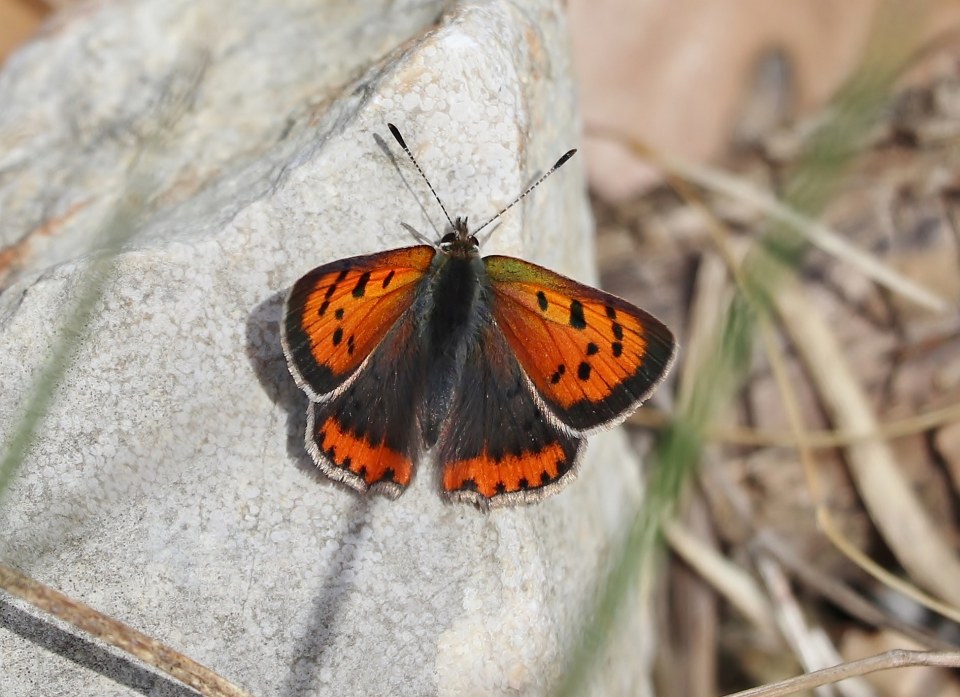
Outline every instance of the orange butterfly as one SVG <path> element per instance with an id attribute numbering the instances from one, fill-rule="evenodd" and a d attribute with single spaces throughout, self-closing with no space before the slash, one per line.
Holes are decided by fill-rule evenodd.
<path id="1" fill-rule="evenodd" d="M 310 399 L 305 446 L 324 474 L 361 491 L 376 491 L 395 499 L 412 480 L 415 462 L 424 450 L 436 447 L 442 489 L 447 498 L 491 506 L 537 501 L 560 490 L 575 477 L 587 435 L 622 421 L 651 394 L 672 365 L 677 345 L 669 329 L 650 314 L 621 299 L 520 259 L 503 256 L 480 257 L 476 233 L 518 202 L 577 151 L 571 150 L 516 200 L 472 233 L 465 218 L 456 218 L 437 245 L 421 245 L 339 260 L 316 268 L 295 282 L 286 302 L 280 337 L 291 374 Z M 388 123 L 392 135 L 423 174 L 396 127 Z"/>

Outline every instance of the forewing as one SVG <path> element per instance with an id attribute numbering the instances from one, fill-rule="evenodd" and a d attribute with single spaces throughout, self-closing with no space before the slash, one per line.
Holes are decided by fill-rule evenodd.
<path id="1" fill-rule="evenodd" d="M 418 402 L 423 380 L 423 362 L 421 348 L 416 336 L 416 318 L 408 311 L 387 333 L 358 374 L 345 388 L 326 401 L 309 405 L 306 435 L 307 450 L 326 475 L 361 491 L 371 490 L 393 497 L 399 495 L 412 479 L 414 466 L 419 450 L 413 405 Z"/>
<path id="2" fill-rule="evenodd" d="M 448 498 L 476 503 L 482 506 L 498 506 L 538 500 L 557 491 L 574 478 L 579 457 L 584 441 L 557 422 L 535 399 L 504 337 L 490 321 L 479 328 L 475 343 L 468 352 L 454 400 L 437 445 L 442 488 Z"/>
<path id="3" fill-rule="evenodd" d="M 281 330 L 281 341 L 292 376 L 312 401 L 321 401 L 343 385 L 378 345 L 397 320 L 412 304 L 419 283 L 428 271 L 435 252 L 431 246 L 423 245 L 339 260 L 312 270 L 295 283 L 285 304 Z"/>
<path id="4" fill-rule="evenodd" d="M 491 309 L 496 322 L 542 399 L 563 423 L 576 431 L 585 432 L 615 423 L 626 417 L 648 397 L 666 374 L 675 357 L 676 343 L 671 331 L 652 315 L 615 296 L 579 283 L 541 267 L 512 257 L 492 256 L 484 258 L 492 289 Z"/>

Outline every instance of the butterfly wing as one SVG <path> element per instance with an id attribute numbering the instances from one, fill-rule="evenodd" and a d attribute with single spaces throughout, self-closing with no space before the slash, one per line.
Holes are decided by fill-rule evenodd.
<path id="1" fill-rule="evenodd" d="M 312 270 L 295 283 L 286 301 L 281 328 L 281 342 L 291 372 L 297 384 L 313 402 L 321 401 L 345 385 L 414 300 L 417 287 L 429 269 L 436 251 L 431 246 L 421 245 L 335 261 Z"/>
<path id="2" fill-rule="evenodd" d="M 479 327 L 476 339 L 467 354 L 453 402 L 437 444 L 442 489 L 448 498 L 476 503 L 482 506 L 498 506 L 538 500 L 557 491 L 574 478 L 584 441 L 543 410 L 531 392 L 518 363 L 504 337 L 487 316 Z"/>
<path id="3" fill-rule="evenodd" d="M 416 319 L 413 312 L 408 312 L 399 319 L 372 353 L 354 379 L 330 399 L 309 405 L 306 438 L 307 449 L 323 473 L 360 491 L 372 490 L 396 498 L 412 479 L 414 466 L 419 450 L 413 405 L 417 403 L 422 390 L 424 365 L 420 344 L 416 336 Z"/>
<path id="4" fill-rule="evenodd" d="M 490 256 L 483 259 L 492 288 L 491 310 L 497 324 L 539 395 L 560 421 L 576 431 L 584 433 L 619 422 L 639 406 L 663 379 L 673 362 L 677 347 L 672 333 L 652 315 L 615 296 L 579 283 L 539 266 L 512 257 Z"/>
<path id="5" fill-rule="evenodd" d="M 429 269 L 436 250 L 428 246 L 417 246 L 336 261 L 313 270 L 295 283 L 286 302 L 281 329 L 281 341 L 291 374 L 310 399 L 305 446 L 320 469 L 328 476 L 361 491 L 373 489 L 394 497 L 410 482 L 418 446 L 410 404 L 416 403 L 422 372 L 419 346 L 415 337 L 415 319 L 411 310 L 419 284 Z"/>

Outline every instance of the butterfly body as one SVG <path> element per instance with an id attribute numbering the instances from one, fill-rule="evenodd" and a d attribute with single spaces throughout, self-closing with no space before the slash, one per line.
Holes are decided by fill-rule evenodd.
<path id="1" fill-rule="evenodd" d="M 537 500 L 560 489 L 574 477 L 588 434 L 622 420 L 646 398 L 665 375 L 674 358 L 676 344 L 670 331 L 651 315 L 618 298 L 517 258 L 479 255 L 479 242 L 459 217 L 436 246 L 420 245 L 336 261 L 313 270 L 295 282 L 285 305 L 280 338 L 292 376 L 310 398 L 305 447 L 325 474 L 362 491 L 375 491 L 395 498 L 411 483 L 416 462 L 428 449 L 436 453 L 440 488 L 448 498 L 492 506 Z"/>
<path id="2" fill-rule="evenodd" d="M 448 413 L 472 343 L 476 341 L 478 327 L 489 321 L 489 287 L 476 240 L 468 234 L 465 220 L 456 219 L 454 230 L 438 248 L 418 294 L 420 306 L 413 314 L 420 320 L 417 333 L 423 358 L 421 369 L 424 393 L 419 400 L 419 419 L 424 447 L 431 448 L 437 441 L 441 426 Z"/>

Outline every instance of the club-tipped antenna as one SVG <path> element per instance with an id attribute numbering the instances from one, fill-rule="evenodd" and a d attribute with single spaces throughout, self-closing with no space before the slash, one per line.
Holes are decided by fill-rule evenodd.
<path id="1" fill-rule="evenodd" d="M 452 229 L 454 224 L 437 193 L 419 165 L 396 126 L 391 123 L 387 123 L 388 127 L 390 131 L 416 168 L 428 186 L 431 192 L 439 205 Z"/>
<path id="2" fill-rule="evenodd" d="M 471 231 L 474 236 L 489 225 L 518 203 L 529 194 L 545 180 L 568 161 L 577 151 L 576 149 L 571 149 L 558 159 L 554 165 L 514 200 L 481 225 Z"/>

